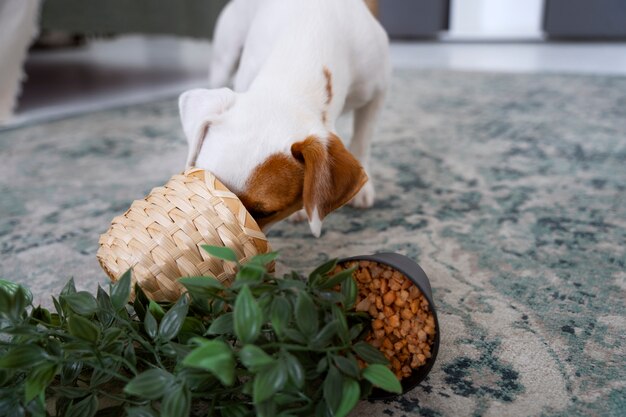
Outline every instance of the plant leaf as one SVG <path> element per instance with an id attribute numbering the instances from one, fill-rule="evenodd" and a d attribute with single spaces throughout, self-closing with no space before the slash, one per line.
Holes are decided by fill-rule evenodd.
<path id="1" fill-rule="evenodd" d="M 173 307 L 165 313 L 159 325 L 158 334 L 158 338 L 163 341 L 168 341 L 174 338 L 179 332 L 183 324 L 188 312 L 189 306 L 187 297 L 181 297 Z"/>
<path id="2" fill-rule="evenodd" d="M 394 393 L 402 394 L 402 388 L 399 381 L 390 369 L 383 365 L 377 364 L 373 364 L 365 368 L 362 372 L 363 377 L 374 385 L 379 387 L 384 390 Z"/>
<path id="3" fill-rule="evenodd" d="M 114 318 L 114 310 L 109 296 L 99 284 L 98 286 L 96 298 L 98 310 L 96 312 L 98 319 L 103 325 L 106 328 L 110 326 Z"/>
<path id="4" fill-rule="evenodd" d="M 343 417 L 347 416 L 350 411 L 355 407 L 360 397 L 360 387 L 359 383 L 355 380 L 350 378 L 344 378 L 343 382 L 342 395 L 341 401 L 339 406 L 335 412 L 333 417 Z"/>
<path id="5" fill-rule="evenodd" d="M 266 271 L 262 266 L 258 266 L 253 264 L 246 264 L 240 268 L 236 275 L 235 280 L 244 283 L 257 283 L 261 281 Z"/>
<path id="6" fill-rule="evenodd" d="M 207 334 L 211 335 L 234 334 L 234 314 L 231 312 L 222 315 L 218 317 L 212 322 L 207 331 Z"/>
<path id="7" fill-rule="evenodd" d="M 150 300 L 148 309 L 156 320 L 159 321 L 164 317 L 165 312 L 161 306 L 161 305 L 156 302 L 152 300 Z"/>
<path id="8" fill-rule="evenodd" d="M 189 292 L 196 293 L 200 295 L 214 294 L 217 291 L 221 291 L 225 289 L 224 285 L 215 278 L 211 277 L 183 277 L 178 280 L 179 283 L 183 285 L 187 288 Z"/>
<path id="9" fill-rule="evenodd" d="M 98 400 L 95 394 L 93 394 L 77 402 L 79 403 L 72 404 L 65 415 L 65 417 L 93 417 L 96 413 L 98 409 Z"/>
<path id="10" fill-rule="evenodd" d="M 127 394 L 136 396 L 142 398 L 154 400 L 162 397 L 164 393 L 170 389 L 174 382 L 174 376 L 163 369 L 154 368 L 146 371 L 138 375 L 128 382 L 123 391 Z"/>
<path id="11" fill-rule="evenodd" d="M 146 332 L 146 333 L 150 338 L 150 339 L 154 340 L 157 335 L 158 329 L 158 325 L 156 320 L 150 311 L 151 310 L 147 310 L 145 315 L 144 322 L 144 328 Z"/>
<path id="12" fill-rule="evenodd" d="M 321 374 L 322 373 L 328 368 L 329 361 L 326 355 L 319 360 L 319 361 L 316 367 L 316 371 Z"/>
<path id="13" fill-rule="evenodd" d="M 353 356 L 347 357 L 336 355 L 333 356 L 333 360 L 338 369 L 344 374 L 352 378 L 356 379 L 360 379 L 360 369 L 356 360 Z"/>
<path id="14" fill-rule="evenodd" d="M 181 331 L 186 333 L 193 334 L 197 336 L 202 336 L 206 331 L 205 327 L 201 320 L 193 316 L 189 316 L 185 318 Z"/>
<path id="15" fill-rule="evenodd" d="M 333 304 L 337 303 L 338 304 L 342 304 L 344 300 L 344 299 L 343 295 L 341 293 L 334 290 L 325 290 L 323 291 L 319 291 L 318 294 L 319 298 L 323 299 L 323 300 Z"/>
<path id="16" fill-rule="evenodd" d="M 75 283 L 73 278 L 70 278 L 63 288 L 60 293 L 60 295 L 66 295 L 71 294 L 76 292 L 76 290 Z"/>
<path id="17" fill-rule="evenodd" d="M 112 305 L 115 310 L 118 311 L 124 307 L 128 302 L 130 297 L 131 289 L 131 270 L 129 269 L 112 285 L 110 299 Z"/>
<path id="18" fill-rule="evenodd" d="M 36 319 L 41 321 L 47 324 L 51 324 L 52 322 L 52 317 L 49 310 L 46 309 L 40 306 L 38 306 L 31 311 L 31 316 Z"/>
<path id="19" fill-rule="evenodd" d="M 45 364 L 36 368 L 30 373 L 28 375 L 25 382 L 25 404 L 27 404 L 36 397 L 44 393 L 56 374 L 57 368 L 57 364 L 51 363 L 53 364 Z"/>
<path id="20" fill-rule="evenodd" d="M 0 368 L 7 369 L 28 368 L 48 359 L 50 359 L 48 355 L 40 346 L 32 344 L 27 345 L 19 345 L 11 349 L 0 357 Z"/>
<path id="21" fill-rule="evenodd" d="M 136 368 L 137 361 L 135 348 L 133 343 L 129 342 L 124 349 L 123 356 L 132 366 L 130 369 L 135 375 L 137 373 Z"/>
<path id="22" fill-rule="evenodd" d="M 304 386 L 305 378 L 305 372 L 299 360 L 293 355 L 286 351 L 282 352 L 282 356 L 284 359 L 284 366 L 286 367 L 288 375 L 291 381 L 296 387 L 300 389 Z"/>
<path id="23" fill-rule="evenodd" d="M 56 297 L 52 296 L 51 299 L 52 297 L 53 304 L 57 313 L 58 318 L 59 316 L 59 321 L 60 321 L 65 318 L 65 313 L 60 303 Z"/>
<path id="24" fill-rule="evenodd" d="M 278 252 L 268 252 L 270 253 L 259 254 L 252 257 L 246 264 L 252 264 L 261 266 L 265 268 L 268 264 L 275 260 L 278 256 Z"/>
<path id="25" fill-rule="evenodd" d="M 359 323 L 352 325 L 349 330 L 349 340 L 353 340 L 359 337 L 362 333 L 364 329 L 364 324 L 362 323 Z"/>
<path id="26" fill-rule="evenodd" d="M 144 291 L 138 283 L 135 283 L 134 288 L 135 294 L 135 298 L 143 307 L 147 306 L 149 302 L 149 298 L 147 296 Z"/>
<path id="27" fill-rule="evenodd" d="M 356 354 L 362 359 L 369 364 L 377 364 L 388 365 L 389 363 L 388 359 L 384 355 L 384 354 L 374 347 L 368 343 L 363 341 L 360 341 L 353 345 L 353 349 Z"/>
<path id="28" fill-rule="evenodd" d="M 202 245 L 202 248 L 208 253 L 214 257 L 224 260 L 228 261 L 237 262 L 238 260 L 235 252 L 231 249 L 227 247 L 222 247 L 206 245 Z"/>
<path id="29" fill-rule="evenodd" d="M 74 381 L 80 374 L 83 368 L 83 361 L 72 361 L 67 363 L 62 367 L 61 374 L 61 385 L 72 386 Z"/>
<path id="30" fill-rule="evenodd" d="M 296 299 L 295 312 L 296 324 L 304 336 L 308 339 L 312 337 L 317 333 L 319 325 L 318 320 L 318 314 L 317 309 L 309 295 L 305 292 L 299 292 Z"/>
<path id="31" fill-rule="evenodd" d="M 293 328 L 289 328 L 285 330 L 285 337 L 289 340 L 293 341 L 301 345 L 305 345 L 308 343 L 307 342 L 304 336 L 297 330 Z"/>
<path id="32" fill-rule="evenodd" d="M 253 400 L 255 404 L 259 404 L 270 398 L 273 394 L 282 389 L 287 381 L 288 377 L 287 371 L 281 362 L 276 362 L 271 366 L 265 368 L 255 375 L 253 386 Z"/>
<path id="33" fill-rule="evenodd" d="M 291 305 L 288 300 L 284 297 L 280 296 L 276 296 L 273 300 L 270 310 L 270 318 L 273 328 L 278 335 L 282 335 L 285 329 L 289 322 L 291 315 Z"/>
<path id="34" fill-rule="evenodd" d="M 325 346 L 330 343 L 334 335 L 336 334 L 338 326 L 338 321 L 334 320 L 325 325 L 318 334 L 311 339 L 310 346 L 315 349 L 319 349 Z"/>
<path id="35" fill-rule="evenodd" d="M 167 391 L 163 397 L 160 416 L 163 417 L 188 417 L 190 412 L 191 404 L 191 393 L 184 385 L 179 385 L 172 389 Z"/>
<path id="36" fill-rule="evenodd" d="M 0 280 L 0 307 L 0 313 L 8 316 L 16 320 L 24 313 L 27 306 L 31 304 L 33 299 L 32 294 L 28 289 L 20 285 L 4 280 Z"/>
<path id="37" fill-rule="evenodd" d="M 135 286 L 135 297 L 132 303 L 133 309 L 139 321 L 143 321 L 145 317 L 146 313 L 146 308 L 148 304 L 148 302 L 145 304 L 142 303 L 137 295 L 136 289 L 141 289 L 137 283 Z"/>
<path id="38" fill-rule="evenodd" d="M 31 304 L 33 299 L 32 293 L 27 288 L 23 286 L 6 280 L 0 279 L 0 292 L 4 292 L 9 295 L 15 295 L 19 287 L 21 287 L 24 293 L 25 298 L 27 304 Z"/>
<path id="39" fill-rule="evenodd" d="M 277 284 L 280 290 L 289 290 L 293 291 L 302 290 L 306 290 L 307 285 L 305 282 L 301 281 L 298 275 L 295 275 L 295 278 L 291 278 L 289 275 L 285 275 L 285 278 L 277 281 Z M 295 270 L 293 274 L 296 274 Z"/>
<path id="40" fill-rule="evenodd" d="M 218 339 L 212 340 L 207 340 L 196 338 L 192 340 L 202 343 L 188 354 L 183 361 L 183 365 L 190 367 L 197 368 L 209 371 L 221 381 L 224 385 L 229 386 L 234 383 L 235 360 L 230 346 L 223 341 Z"/>
<path id="41" fill-rule="evenodd" d="M 354 273 L 355 267 L 349 269 L 343 270 L 323 281 L 319 286 L 320 289 L 331 289 L 338 285 L 342 284 L 348 277 L 352 277 L 353 271 Z"/>
<path id="42" fill-rule="evenodd" d="M 257 346 L 248 344 L 244 346 L 239 352 L 239 356 L 241 361 L 250 371 L 254 372 L 258 371 L 264 367 L 274 363 L 276 361 L 272 357 L 267 354 L 264 350 Z"/>
<path id="43" fill-rule="evenodd" d="M 343 302 L 345 309 L 349 310 L 353 308 L 356 301 L 357 291 L 357 286 L 354 278 L 351 276 L 342 282 L 341 286 L 341 290 L 343 297 Z"/>
<path id="44" fill-rule="evenodd" d="M 323 384 L 323 390 L 324 398 L 333 413 L 338 409 L 341 402 L 343 383 L 343 377 L 336 367 L 330 366 L 326 377 Z"/>
<path id="45" fill-rule="evenodd" d="M 92 342 L 96 342 L 100 335 L 100 328 L 89 320 L 81 316 L 75 315 L 71 315 L 68 320 L 68 330 L 71 335 L 79 338 L 85 340 Z"/>
<path id="46" fill-rule="evenodd" d="M 234 309 L 234 331 L 238 338 L 244 343 L 252 343 L 256 340 L 260 333 L 263 322 L 263 316 L 262 311 L 252 294 L 248 285 L 244 285 L 242 289 L 237 296 Z"/>
<path id="47" fill-rule="evenodd" d="M 102 342 L 103 350 L 107 350 L 107 351 L 111 350 L 112 346 L 116 345 L 120 341 L 118 340 L 123 333 L 122 329 L 117 327 L 113 327 L 105 330 L 102 335 Z"/>
<path id="48" fill-rule="evenodd" d="M 11 311 L 12 299 L 13 295 L 6 290 L 3 286 L 0 286 L 0 314 L 9 317 L 11 316 Z M 8 281 L 1 281 L 4 283 L 8 283 Z M 6 284 L 3 285 L 6 286 Z"/>
<path id="49" fill-rule="evenodd" d="M 344 313 L 337 305 L 333 304 L 331 308 L 333 319 L 337 321 L 337 333 L 341 339 L 343 343 L 348 343 L 350 340 L 349 329 L 346 317 Z"/>
<path id="50" fill-rule="evenodd" d="M 98 305 L 96 300 L 92 294 L 86 291 L 81 291 L 61 296 L 61 300 L 66 302 L 73 311 L 78 314 L 87 316 L 93 314 L 98 309 Z"/>
<path id="51" fill-rule="evenodd" d="M 322 277 L 327 274 L 334 269 L 337 264 L 337 259 L 330 259 L 319 266 L 312 271 L 309 275 L 309 281 L 310 281 L 315 278 L 313 277 L 319 276 L 317 277 Z"/>

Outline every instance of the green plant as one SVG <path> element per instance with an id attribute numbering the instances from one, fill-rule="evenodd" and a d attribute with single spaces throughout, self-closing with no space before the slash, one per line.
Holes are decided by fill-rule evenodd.
<path id="1" fill-rule="evenodd" d="M 277 255 L 273 253 L 257 256 L 239 268 L 234 282 L 227 288 L 212 277 L 189 277 L 180 280 L 188 294 L 171 306 L 149 300 L 139 287 L 135 286 L 135 297 L 131 303 L 131 276 L 129 271 L 107 292 L 99 286 L 95 297 L 88 292 L 77 291 L 71 279 L 57 298 L 53 296 L 54 311 L 32 306 L 32 296 L 26 288 L 6 281 L 0 281 L 0 416 L 58 416 L 77 417 L 110 416 L 148 417 L 209 416 L 235 417 L 246 416 L 345 416 L 375 385 L 390 391 L 401 392 L 400 384 L 388 367 L 386 357 L 362 339 L 369 326 L 369 316 L 353 311 L 357 289 L 350 270 L 331 275 L 337 261 L 330 261 L 316 268 L 306 280 L 295 272 L 278 279 L 265 268 Z M 225 248 L 205 247 L 208 253 L 229 262 L 237 262 L 234 253 Z M 361 370 L 357 357 L 369 364 Z"/>

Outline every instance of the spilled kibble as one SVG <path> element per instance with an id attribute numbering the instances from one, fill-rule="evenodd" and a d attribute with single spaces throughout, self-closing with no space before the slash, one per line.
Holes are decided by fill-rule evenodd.
<path id="1" fill-rule="evenodd" d="M 389 359 L 392 370 L 399 380 L 411 375 L 414 369 L 424 365 L 431 356 L 431 350 L 436 332 L 434 318 L 430 310 L 428 301 L 417 287 L 403 274 L 386 265 L 371 261 L 352 261 L 337 266 L 336 271 L 356 267 L 353 275 L 356 280 L 358 287 L 356 310 L 368 313 L 372 318 L 372 330 L 367 336 L 365 340 L 378 349 Z"/>

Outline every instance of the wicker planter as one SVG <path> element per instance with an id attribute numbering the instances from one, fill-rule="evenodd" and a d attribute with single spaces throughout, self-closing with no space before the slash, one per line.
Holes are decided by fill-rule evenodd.
<path id="1" fill-rule="evenodd" d="M 180 297 L 183 287 L 176 281 L 182 276 L 212 276 L 228 285 L 235 272 L 234 265 L 211 257 L 202 249 L 200 245 L 225 246 L 231 248 L 242 263 L 256 254 L 265 253 L 271 250 L 266 237 L 238 198 L 210 173 L 200 169 L 191 169 L 172 177 L 164 186 L 155 188 L 142 200 L 136 200 L 124 214 L 113 219 L 111 228 L 99 238 L 98 262 L 114 282 L 131 267 L 133 271 L 133 282 L 137 282 L 144 292 L 155 301 L 175 301 Z"/>

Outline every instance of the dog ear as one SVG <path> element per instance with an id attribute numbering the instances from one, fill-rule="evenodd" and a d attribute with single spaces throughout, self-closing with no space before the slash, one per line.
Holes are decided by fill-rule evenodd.
<path id="1" fill-rule="evenodd" d="M 292 155 L 304 165 L 303 205 L 308 217 L 310 227 L 314 236 L 319 237 L 321 233 L 322 221 L 327 214 L 348 202 L 361 188 L 367 181 L 367 176 L 363 168 L 353 155 L 348 151 L 337 136 L 332 133 L 326 144 L 314 136 L 310 136 L 303 141 L 293 144 L 291 148 Z"/>
<path id="2" fill-rule="evenodd" d="M 231 90 L 226 88 L 212 90 L 204 89 L 194 89 L 184 92 L 179 98 L 179 109 L 183 130 L 188 142 L 188 154 L 186 164 L 188 168 L 194 166 L 199 153 L 201 149 L 204 138 L 211 123 L 213 123 L 217 117 L 231 107 L 235 100 L 236 94 Z"/>

